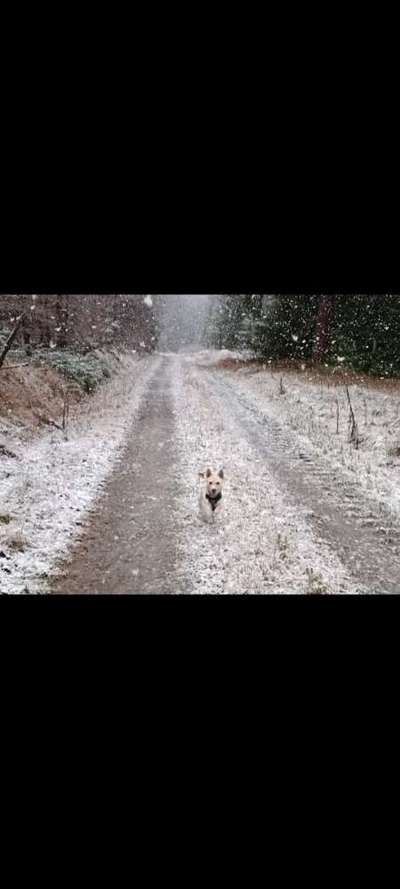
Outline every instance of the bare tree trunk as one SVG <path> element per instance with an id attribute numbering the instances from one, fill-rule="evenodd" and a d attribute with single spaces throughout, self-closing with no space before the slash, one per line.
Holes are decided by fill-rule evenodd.
<path id="1" fill-rule="evenodd" d="M 0 355 L 0 369 L 3 364 L 7 354 L 10 349 L 25 316 L 22 314 L 18 319 L 16 324 L 13 330 L 8 338 Z"/>
<path id="2" fill-rule="evenodd" d="M 331 328 L 334 317 L 334 296 L 326 296 L 320 296 L 316 325 L 314 347 L 312 359 L 315 363 L 319 363 L 323 361 L 329 349 Z"/>
<path id="3" fill-rule="evenodd" d="M 68 297 L 58 294 L 56 300 L 55 314 L 56 316 L 56 324 L 55 331 L 58 335 L 54 337 L 58 346 L 65 347 L 67 344 L 68 308 L 68 302 L 67 304 Z"/>

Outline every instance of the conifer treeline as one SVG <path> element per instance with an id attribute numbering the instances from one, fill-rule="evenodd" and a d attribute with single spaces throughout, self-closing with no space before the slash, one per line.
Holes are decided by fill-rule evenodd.
<path id="1" fill-rule="evenodd" d="M 400 295 L 272 295 L 231 295 L 215 298 L 209 321 L 208 332 L 209 344 L 219 348 L 238 349 L 249 349 L 267 360 L 294 359 L 329 364 L 343 363 L 358 370 L 389 376 L 400 375 Z"/>

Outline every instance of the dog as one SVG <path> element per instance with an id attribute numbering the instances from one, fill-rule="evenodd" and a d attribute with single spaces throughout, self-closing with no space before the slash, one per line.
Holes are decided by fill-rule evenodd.
<path id="1" fill-rule="evenodd" d="M 221 513 L 222 505 L 222 489 L 224 477 L 224 473 L 222 469 L 217 473 L 208 468 L 205 473 L 199 473 L 199 477 L 205 480 L 205 485 L 202 486 L 199 503 L 200 507 L 200 513 L 201 517 L 204 521 L 211 522 L 215 521 L 216 515 Z"/>

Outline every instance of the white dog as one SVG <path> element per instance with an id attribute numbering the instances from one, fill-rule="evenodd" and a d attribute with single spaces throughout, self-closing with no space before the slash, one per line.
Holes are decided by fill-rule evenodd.
<path id="1" fill-rule="evenodd" d="M 217 514 L 221 513 L 222 505 L 222 489 L 224 474 L 222 468 L 217 474 L 208 468 L 206 473 L 199 473 L 200 479 L 205 479 L 205 485 L 203 485 L 200 495 L 200 513 L 203 520 L 209 522 L 214 521 Z"/>

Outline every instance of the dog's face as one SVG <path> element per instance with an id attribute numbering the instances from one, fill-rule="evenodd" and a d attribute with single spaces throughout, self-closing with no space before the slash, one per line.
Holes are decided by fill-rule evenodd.
<path id="1" fill-rule="evenodd" d="M 214 472 L 210 469 L 207 469 L 206 473 L 199 473 L 200 477 L 205 478 L 206 482 L 207 494 L 212 497 L 214 497 L 220 493 L 222 489 L 224 474 L 222 468 L 218 473 Z"/>

